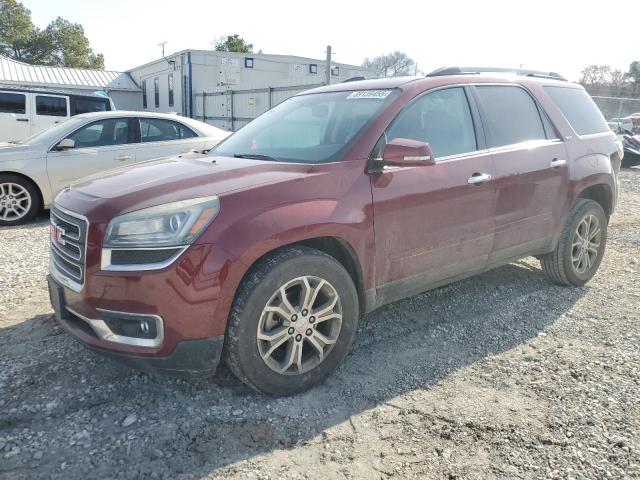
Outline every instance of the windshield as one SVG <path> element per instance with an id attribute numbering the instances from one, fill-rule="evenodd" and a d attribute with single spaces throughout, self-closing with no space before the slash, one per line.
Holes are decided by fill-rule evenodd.
<path id="1" fill-rule="evenodd" d="M 210 154 L 232 157 L 242 157 L 289 162 L 308 163 L 321 163 L 335 160 L 342 150 L 350 144 L 376 115 L 397 96 L 398 90 L 370 90 L 364 91 L 331 92 L 296 96 L 288 99 L 251 122 L 217 146 Z"/>
<path id="2" fill-rule="evenodd" d="M 62 135 L 69 130 L 69 128 L 76 124 L 82 123 L 82 118 L 76 117 L 71 117 L 58 124 L 53 125 L 35 134 L 18 141 L 12 142 L 12 143 L 25 145 L 39 143 L 43 139 L 48 139 L 51 137 L 57 137 L 58 135 Z"/>

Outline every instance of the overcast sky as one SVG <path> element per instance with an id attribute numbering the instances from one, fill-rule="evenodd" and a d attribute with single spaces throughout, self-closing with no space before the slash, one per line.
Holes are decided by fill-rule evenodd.
<path id="1" fill-rule="evenodd" d="M 21 0 L 31 11 L 34 24 L 42 28 L 57 16 L 82 24 L 94 50 L 105 55 L 106 69 L 125 70 L 161 57 L 158 42 L 167 41 L 167 53 L 189 48 L 208 49 L 216 36 L 237 33 L 266 53 L 287 54 L 323 59 L 326 44 L 331 44 L 335 53 L 333 59 L 338 62 L 360 64 L 364 58 L 399 49 L 417 61 L 420 69 L 427 72 L 444 65 L 518 67 L 556 71 L 576 81 L 583 67 L 593 64 L 607 64 L 626 71 L 631 60 L 640 60 L 640 0 L 599 1 L 539 0 L 533 2 L 486 0 L 405 1 L 367 2 L 324 0 L 318 2 L 263 0 L 224 1 L 216 0 Z"/>

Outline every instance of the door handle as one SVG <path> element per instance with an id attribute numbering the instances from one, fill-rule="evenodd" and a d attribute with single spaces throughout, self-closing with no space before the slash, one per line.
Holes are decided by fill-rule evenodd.
<path id="1" fill-rule="evenodd" d="M 567 163 L 567 161 L 563 159 L 554 158 L 550 163 L 550 167 L 555 169 L 566 165 Z"/>
<path id="2" fill-rule="evenodd" d="M 114 160 L 121 161 L 131 160 L 133 158 L 132 155 L 120 155 L 115 157 L 114 156 Z"/>
<path id="3" fill-rule="evenodd" d="M 490 174 L 482 173 L 480 174 L 475 174 L 469 178 L 468 179 L 468 184 L 477 184 L 485 182 L 491 180 L 492 176 Z"/>
<path id="4" fill-rule="evenodd" d="M 16 120 L 16 121 L 23 122 L 29 122 L 29 119 L 19 118 L 17 119 Z"/>

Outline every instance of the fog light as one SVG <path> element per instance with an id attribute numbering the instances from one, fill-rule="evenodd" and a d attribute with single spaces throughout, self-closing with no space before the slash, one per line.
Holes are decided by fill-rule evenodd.
<path id="1" fill-rule="evenodd" d="M 155 320 L 147 315 L 140 315 L 106 311 L 101 311 L 102 318 L 107 326 L 113 334 L 132 338 L 143 339 L 155 339 L 158 335 L 158 328 Z"/>

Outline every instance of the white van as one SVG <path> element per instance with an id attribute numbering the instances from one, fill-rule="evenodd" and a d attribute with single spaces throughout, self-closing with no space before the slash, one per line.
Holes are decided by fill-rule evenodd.
<path id="1" fill-rule="evenodd" d="M 107 97 L 88 95 L 81 95 L 65 92 L 54 92 L 46 90 L 14 88 L 0 85 L 0 142 L 7 142 L 18 141 L 37 133 L 51 126 L 62 122 L 71 116 L 83 113 L 100 112 L 114 110 L 112 101 Z"/>

